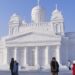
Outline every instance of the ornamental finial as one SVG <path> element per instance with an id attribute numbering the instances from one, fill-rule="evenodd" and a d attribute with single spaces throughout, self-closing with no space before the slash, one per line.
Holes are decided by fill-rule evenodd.
<path id="1" fill-rule="evenodd" d="M 58 5 L 56 3 L 56 11 L 58 9 Z"/>
<path id="2" fill-rule="evenodd" d="M 40 5 L 40 0 L 37 0 L 38 6 Z"/>

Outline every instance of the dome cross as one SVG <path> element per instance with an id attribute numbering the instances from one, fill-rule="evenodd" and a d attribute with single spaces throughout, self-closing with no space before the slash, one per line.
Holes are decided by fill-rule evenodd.
<path id="1" fill-rule="evenodd" d="M 58 10 L 58 5 L 56 3 L 56 10 Z"/>
<path id="2" fill-rule="evenodd" d="M 38 7 L 40 4 L 40 0 L 37 0 Z"/>

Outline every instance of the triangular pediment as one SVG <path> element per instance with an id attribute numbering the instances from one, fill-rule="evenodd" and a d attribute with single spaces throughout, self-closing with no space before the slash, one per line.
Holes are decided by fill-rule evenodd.
<path id="1" fill-rule="evenodd" d="M 11 41 L 16 42 L 35 42 L 39 41 L 37 42 L 42 41 L 46 41 L 51 39 L 50 35 L 38 33 L 29 32 L 31 33 L 28 33 L 16 36 L 12 37 L 11 37 L 5 40 L 9 42 L 9 41 L 13 42 Z M 52 38 L 53 40 L 53 37 Z"/>

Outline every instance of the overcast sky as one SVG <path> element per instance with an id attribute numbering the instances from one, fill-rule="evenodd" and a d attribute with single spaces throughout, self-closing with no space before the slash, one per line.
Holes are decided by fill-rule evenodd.
<path id="1" fill-rule="evenodd" d="M 37 0 L 0 0 L 0 36 L 4 36 L 8 34 L 8 24 L 10 17 L 13 13 L 17 13 L 21 18 L 21 19 L 26 21 L 29 22 L 31 21 L 31 12 L 32 8 L 36 6 L 37 4 Z M 52 12 L 55 8 L 56 4 L 58 5 L 58 10 L 59 8 L 60 12 L 61 10 L 64 17 L 64 22 L 65 32 L 75 32 L 75 0 L 40 0 L 40 6 L 44 8 L 46 12 L 46 17 L 47 21 L 50 21 L 51 14 Z"/>

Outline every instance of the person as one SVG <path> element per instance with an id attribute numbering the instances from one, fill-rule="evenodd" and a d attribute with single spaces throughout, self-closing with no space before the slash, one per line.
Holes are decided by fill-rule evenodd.
<path id="1" fill-rule="evenodd" d="M 18 75 L 18 61 L 16 64 L 16 75 Z"/>
<path id="2" fill-rule="evenodd" d="M 72 73 L 72 75 L 75 75 L 75 61 L 73 61 Z"/>
<path id="3" fill-rule="evenodd" d="M 71 69 L 71 62 L 72 61 L 68 60 L 68 67 L 70 71 Z"/>
<path id="4" fill-rule="evenodd" d="M 18 62 L 16 61 L 14 61 L 14 68 L 13 69 L 14 75 L 18 75 Z"/>
<path id="5" fill-rule="evenodd" d="M 51 71 L 52 75 L 58 75 L 59 70 L 59 66 L 58 62 L 57 62 L 55 57 L 53 57 L 50 63 Z"/>
<path id="6" fill-rule="evenodd" d="M 11 58 L 10 66 L 11 74 L 12 75 L 14 75 L 13 69 L 14 65 L 14 58 Z"/>

